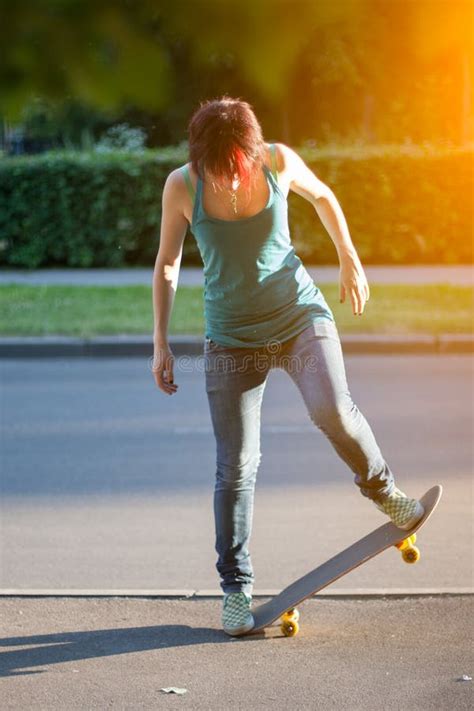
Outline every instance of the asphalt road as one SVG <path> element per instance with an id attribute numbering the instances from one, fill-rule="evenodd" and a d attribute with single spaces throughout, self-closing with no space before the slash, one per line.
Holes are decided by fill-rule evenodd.
<path id="1" fill-rule="evenodd" d="M 187 359 L 177 365 L 175 377 L 180 392 L 170 398 L 156 388 L 144 358 L 2 360 L 1 589 L 170 589 L 217 590 L 219 586 L 215 563 L 212 499 L 215 449 L 200 359 Z M 468 355 L 365 356 L 346 356 L 346 368 L 351 395 L 368 420 L 401 489 L 418 496 L 435 483 L 443 483 L 444 495 L 438 510 L 419 536 L 422 559 L 415 567 L 402 564 L 396 551 L 390 550 L 338 581 L 332 589 L 391 589 L 472 588 L 472 467 L 473 461 L 472 358 Z M 357 492 L 352 473 L 309 419 L 298 391 L 283 370 L 271 371 L 263 401 L 262 460 L 258 476 L 251 550 L 256 577 L 255 590 L 278 590 L 385 521 L 385 517 Z"/>

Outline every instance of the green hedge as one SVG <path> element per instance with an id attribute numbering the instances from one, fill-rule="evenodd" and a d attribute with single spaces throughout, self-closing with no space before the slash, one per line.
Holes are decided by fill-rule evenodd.
<path id="1" fill-rule="evenodd" d="M 166 174 L 174 165 L 161 162 L 152 154 L 51 152 L 28 157 L 5 160 L 0 166 L 0 240 L 3 248 L 0 253 L 3 264 L 30 267 L 61 265 L 75 267 L 121 266 L 130 263 L 148 263 L 158 249 L 162 182 Z"/>
<path id="2" fill-rule="evenodd" d="M 463 264 L 472 262 L 473 200 L 473 146 L 467 148 L 436 150 L 429 148 L 384 148 L 332 155 L 324 159 L 311 160 L 311 154 L 306 157 L 307 162 L 321 180 L 330 186 L 336 195 L 346 218 L 352 239 L 363 262 L 367 264 Z M 306 201 L 290 192 L 289 210 L 293 241 L 300 256 L 309 262 L 324 263 L 338 260 L 332 242 L 318 217 L 314 218 L 314 208 Z"/>
<path id="3" fill-rule="evenodd" d="M 4 159 L 0 164 L 0 260 L 3 266 L 32 268 L 50 266 L 91 267 L 137 265 L 153 265 L 159 243 L 162 186 L 168 172 L 187 161 L 186 153 L 167 150 L 138 153 L 89 153 L 53 152 L 27 157 Z M 470 263 L 472 259 L 472 148 L 446 149 L 379 147 L 374 149 L 308 150 L 299 151 L 310 167 L 335 193 L 345 214 L 353 241 L 364 263 Z M 337 256 L 333 243 L 311 205 L 292 191 L 289 196 L 289 221 L 296 252 L 308 263 L 337 263 Z M 183 264 L 201 264 L 194 237 L 189 232 L 184 245 Z"/>

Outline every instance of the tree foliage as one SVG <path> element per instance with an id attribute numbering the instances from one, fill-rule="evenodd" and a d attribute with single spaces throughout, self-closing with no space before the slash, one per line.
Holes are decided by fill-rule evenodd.
<path id="1" fill-rule="evenodd" d="M 365 135 L 369 140 L 398 140 L 406 134 L 414 140 L 443 135 L 453 140 L 466 140 L 472 133 L 472 42 L 470 36 L 473 4 L 468 0 L 216 0 L 1 0 L 0 44 L 3 56 L 0 65 L 0 115 L 15 121 L 31 98 L 38 96 L 58 102 L 74 102 L 125 120 L 135 112 L 139 117 L 150 116 L 162 140 L 181 139 L 185 120 L 201 98 L 226 93 L 244 97 L 258 108 L 259 116 L 286 140 L 301 140 L 316 134 L 320 137 Z"/>

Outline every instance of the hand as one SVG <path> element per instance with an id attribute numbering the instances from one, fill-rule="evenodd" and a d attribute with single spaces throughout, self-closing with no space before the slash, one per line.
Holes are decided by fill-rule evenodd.
<path id="1" fill-rule="evenodd" d="M 162 391 L 170 395 L 176 392 L 178 388 L 178 385 L 174 383 L 173 369 L 174 367 L 174 357 L 172 352 L 168 345 L 159 346 L 155 344 L 152 365 L 152 370 L 156 384 Z"/>
<path id="2" fill-rule="evenodd" d="M 342 304 L 345 300 L 346 292 L 348 292 L 352 303 L 353 315 L 362 315 L 366 301 L 368 301 L 370 296 L 369 286 L 361 263 L 356 254 L 343 259 L 340 264 L 340 301 Z"/>

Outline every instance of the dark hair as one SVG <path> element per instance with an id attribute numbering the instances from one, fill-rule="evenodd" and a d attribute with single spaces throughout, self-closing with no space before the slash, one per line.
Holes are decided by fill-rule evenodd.
<path id="1" fill-rule="evenodd" d="M 218 183 L 225 184 L 231 182 L 236 173 L 242 184 L 248 186 L 251 176 L 255 174 L 256 168 L 262 166 L 265 155 L 265 146 L 260 125 L 250 104 L 240 99 L 224 95 L 219 98 L 202 101 L 188 123 L 189 145 L 189 158 L 196 173 L 203 179 L 205 170 L 209 172 Z"/>

